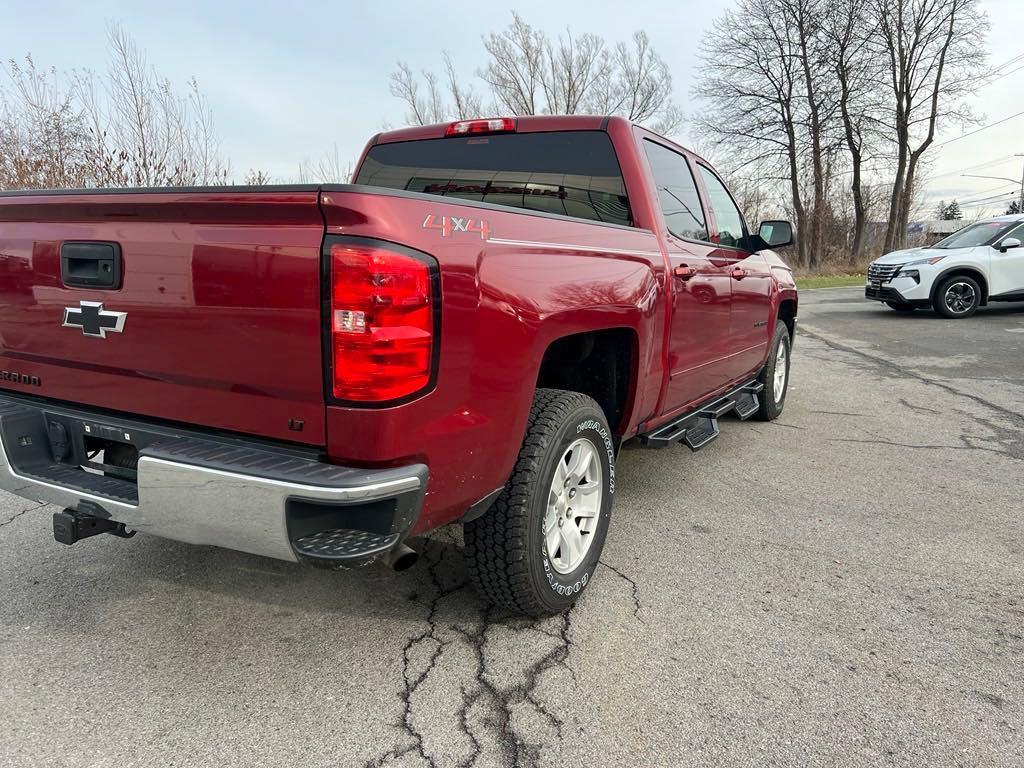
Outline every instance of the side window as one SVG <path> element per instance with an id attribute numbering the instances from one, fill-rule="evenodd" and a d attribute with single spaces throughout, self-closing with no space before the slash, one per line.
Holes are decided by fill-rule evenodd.
<path id="1" fill-rule="evenodd" d="M 708 241 L 708 234 L 704 214 L 694 179 L 687 162 L 683 156 L 645 138 L 644 146 L 656 184 L 660 202 L 669 232 L 678 237 L 687 239 Z"/>
<path id="2" fill-rule="evenodd" d="M 730 247 L 740 247 L 746 232 L 742 216 L 725 187 L 715 174 L 703 166 L 699 166 L 703 181 L 708 192 L 710 205 L 718 225 L 719 245 Z"/>

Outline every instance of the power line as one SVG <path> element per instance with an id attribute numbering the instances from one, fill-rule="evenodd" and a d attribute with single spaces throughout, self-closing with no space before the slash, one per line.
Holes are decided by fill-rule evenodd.
<path id="1" fill-rule="evenodd" d="M 958 136 L 936 145 L 937 149 L 959 140 L 963 139 L 1004 123 L 1021 116 L 1024 115 L 1024 111 L 1022 111 L 981 127 L 973 131 Z"/>
<path id="2" fill-rule="evenodd" d="M 991 75 L 996 75 L 1003 76 L 1000 71 L 1021 61 L 1024 60 L 1024 53 L 1020 53 L 1003 63 L 991 69 L 988 74 Z"/>
<path id="3" fill-rule="evenodd" d="M 981 202 L 985 200 L 1000 198 L 1009 195 L 1017 195 L 1017 186 L 1015 183 L 1012 188 L 1005 187 L 999 192 L 994 194 L 976 193 L 982 195 L 981 197 L 974 197 L 968 194 L 968 199 L 963 202 Z"/>
<path id="4" fill-rule="evenodd" d="M 1010 181 L 999 186 L 984 190 L 980 190 L 975 192 L 967 192 L 967 200 L 961 201 L 955 197 L 951 198 L 960 202 L 975 202 L 973 198 L 977 195 L 981 195 L 986 196 L 990 193 L 1000 190 L 999 196 L 1007 194 L 1016 193 L 1012 190 L 1007 190 L 1010 185 Z M 949 197 L 948 194 L 931 194 L 927 196 L 933 200 L 937 199 L 941 200 Z M 1017 183 L 1012 183 L 1014 190 L 1018 187 Z"/>
<path id="5" fill-rule="evenodd" d="M 1016 189 L 1011 191 L 1006 191 L 999 194 L 986 197 L 965 200 L 964 202 L 956 201 L 961 205 L 972 205 L 992 203 L 1011 197 L 1017 197 Z"/>
<path id="6" fill-rule="evenodd" d="M 960 169 L 939 174 L 932 175 L 930 179 L 941 178 L 947 176 L 957 175 L 968 171 L 984 169 L 990 166 L 1009 161 L 1013 159 L 1015 155 L 1007 155 L 996 159 Z"/>
<path id="7" fill-rule="evenodd" d="M 1004 200 L 1017 197 L 1017 191 L 1006 191 L 1000 194 L 978 198 L 973 198 L 962 200 L 955 198 L 950 199 L 945 197 L 939 198 L 930 198 L 931 202 L 945 203 L 948 199 L 950 203 L 955 202 L 961 206 L 982 205 L 999 203 Z"/>
<path id="8" fill-rule="evenodd" d="M 1008 193 L 1002 200 L 978 201 L 971 203 L 958 203 L 962 208 L 971 207 L 993 207 L 1004 204 L 1008 205 L 1018 198 L 1014 193 Z"/>
<path id="9" fill-rule="evenodd" d="M 981 84 L 979 87 L 984 87 L 1000 80 L 1006 77 L 1024 69 L 1024 65 L 1021 65 L 1010 71 L 1002 73 L 995 77 Z"/>
<path id="10" fill-rule="evenodd" d="M 960 85 L 966 82 L 973 82 L 973 91 L 976 92 L 980 89 L 999 81 L 1015 73 L 1024 69 L 1024 64 L 1020 64 L 1024 58 L 1024 52 L 981 75 L 973 76 L 969 80 L 961 81 L 954 81 L 953 85 Z M 1021 65 L 1007 72 L 1007 68 L 1019 64 Z"/>

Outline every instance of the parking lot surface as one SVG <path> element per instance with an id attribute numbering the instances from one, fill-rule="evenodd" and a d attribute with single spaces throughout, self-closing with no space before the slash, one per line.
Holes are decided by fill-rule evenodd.
<path id="1" fill-rule="evenodd" d="M 457 531 L 441 531 L 422 544 L 424 559 L 404 575 L 378 568 L 336 573 L 140 535 L 128 541 L 100 536 L 67 549 L 51 539 L 51 508 L 0 495 L 0 766 L 403 766 L 1022 765 L 1024 754 L 1024 307 L 999 305 L 966 321 L 942 321 L 925 312 L 901 317 L 847 289 L 804 293 L 787 410 L 776 423 L 724 421 L 721 438 L 697 454 L 681 446 L 651 452 L 627 444 L 619 457 L 615 507 L 602 565 L 583 599 L 568 615 L 534 623 L 486 609 L 468 583 Z"/>

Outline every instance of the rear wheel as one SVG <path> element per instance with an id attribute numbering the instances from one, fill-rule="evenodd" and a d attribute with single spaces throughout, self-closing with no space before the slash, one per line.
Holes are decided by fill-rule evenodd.
<path id="1" fill-rule="evenodd" d="M 534 617 L 558 613 L 572 606 L 594 575 L 607 532 L 614 490 L 614 451 L 611 432 L 599 406 L 585 394 L 560 390 L 541 389 L 536 392 L 525 437 L 513 473 L 497 501 L 484 516 L 465 525 L 466 555 L 478 589 L 491 603 Z"/>
<path id="2" fill-rule="evenodd" d="M 770 349 L 768 360 L 759 377 L 759 381 L 764 385 L 759 397 L 759 410 L 756 416 L 759 420 L 771 421 L 777 418 L 783 411 L 789 382 L 791 342 L 788 327 L 780 320 L 777 322 Z"/>
<path id="3" fill-rule="evenodd" d="M 960 319 L 969 317 L 975 313 L 980 305 L 982 293 L 980 286 L 976 280 L 965 275 L 955 275 L 942 282 L 937 290 L 933 303 L 933 308 L 940 316 L 953 319 Z"/>
<path id="4" fill-rule="evenodd" d="M 912 305 L 907 304 L 903 304 L 895 302 L 886 302 L 886 305 L 892 309 L 898 312 L 907 313 L 915 311 L 916 308 Z"/>

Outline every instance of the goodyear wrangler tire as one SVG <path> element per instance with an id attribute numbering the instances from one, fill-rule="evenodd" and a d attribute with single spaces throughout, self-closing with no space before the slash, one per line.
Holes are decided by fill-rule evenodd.
<path id="1" fill-rule="evenodd" d="M 535 395 L 525 437 L 512 474 L 497 501 L 484 516 L 465 525 L 466 555 L 477 586 L 487 601 L 536 618 L 565 611 L 577 600 L 594 575 L 608 529 L 614 489 L 614 440 L 601 408 L 589 397 L 580 393 L 540 388 Z"/>

